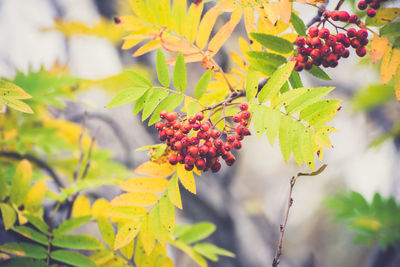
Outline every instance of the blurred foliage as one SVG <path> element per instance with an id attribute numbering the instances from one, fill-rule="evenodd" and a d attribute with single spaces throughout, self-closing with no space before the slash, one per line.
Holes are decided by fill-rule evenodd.
<path id="1" fill-rule="evenodd" d="M 355 242 L 365 244 L 370 246 L 376 241 L 384 250 L 389 246 L 399 245 L 400 240 L 400 203 L 397 203 L 393 196 L 386 199 L 382 198 L 379 192 L 375 194 L 372 201 L 369 204 L 362 195 L 354 191 L 352 192 L 348 192 L 329 198 L 326 202 L 327 206 L 331 209 L 337 221 L 342 221 L 346 223 L 348 227 L 355 231 Z"/>

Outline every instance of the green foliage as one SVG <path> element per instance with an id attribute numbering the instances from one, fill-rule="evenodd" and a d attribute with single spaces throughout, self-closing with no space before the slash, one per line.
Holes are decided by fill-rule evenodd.
<path id="1" fill-rule="evenodd" d="M 393 197 L 386 198 L 382 198 L 380 194 L 376 193 L 369 204 L 362 195 L 356 192 L 346 192 L 331 198 L 327 200 L 327 204 L 334 214 L 337 220 L 345 222 L 356 234 L 355 239 L 356 242 L 365 244 L 370 246 L 376 241 L 384 250 L 389 246 L 399 244 L 400 238 L 400 233 L 398 229 L 400 228 L 400 206 Z"/>
<path id="2" fill-rule="evenodd" d="M 292 51 L 293 49 L 293 44 L 291 43 L 287 40 L 277 36 L 273 35 L 260 33 L 256 33 L 254 32 L 249 35 L 266 48 L 281 53 L 288 53 Z"/>
<path id="3" fill-rule="evenodd" d="M 313 65 L 311 69 L 307 71 L 315 77 L 319 78 L 320 79 L 327 80 L 331 80 L 331 79 L 326 72 L 319 67 L 314 65 Z"/>
<path id="4" fill-rule="evenodd" d="M 296 13 L 292 12 L 291 14 L 290 21 L 292 24 L 294 28 L 298 34 L 298 35 L 302 36 L 306 36 L 306 27 L 302 19 L 298 17 Z"/>

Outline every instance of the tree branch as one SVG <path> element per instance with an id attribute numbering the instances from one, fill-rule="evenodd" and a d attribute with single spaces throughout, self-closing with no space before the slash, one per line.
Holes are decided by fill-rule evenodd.
<path id="1" fill-rule="evenodd" d="M 323 164 L 317 171 L 309 173 L 300 173 L 302 172 L 297 173 L 297 175 L 292 177 L 290 181 L 290 185 L 288 198 L 286 210 L 283 224 L 280 225 L 280 236 L 278 244 L 272 264 L 272 267 L 276 267 L 279 265 L 280 261 L 280 257 L 282 254 L 283 241 L 284 235 L 286 228 L 290 209 L 293 203 L 292 192 L 297 178 L 301 176 L 314 176 L 319 174 L 324 171 L 327 166 L 326 164 Z"/>

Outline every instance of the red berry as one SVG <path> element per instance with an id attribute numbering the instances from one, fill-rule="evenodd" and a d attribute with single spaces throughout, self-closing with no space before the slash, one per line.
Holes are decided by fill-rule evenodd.
<path id="1" fill-rule="evenodd" d="M 157 122 L 155 125 L 155 129 L 159 131 L 161 131 L 163 129 L 164 125 L 162 122 Z"/>
<path id="2" fill-rule="evenodd" d="M 311 69 L 313 65 L 313 61 L 310 60 L 306 62 L 305 67 L 306 70 L 310 70 Z"/>
<path id="3" fill-rule="evenodd" d="M 319 31 L 317 27 L 311 27 L 308 32 L 310 37 L 314 37 L 318 36 L 318 31 Z"/>
<path id="4" fill-rule="evenodd" d="M 245 137 L 241 134 L 236 134 L 236 136 L 235 136 L 238 141 L 242 141 L 244 138 Z"/>
<path id="5" fill-rule="evenodd" d="M 188 121 L 190 124 L 194 124 L 196 122 L 196 118 L 194 117 L 190 117 L 189 119 L 188 117 Z"/>
<path id="6" fill-rule="evenodd" d="M 358 8 L 361 10 L 363 10 L 367 8 L 367 3 L 364 1 L 360 1 L 358 4 Z"/>
<path id="7" fill-rule="evenodd" d="M 173 129 L 177 130 L 181 128 L 181 125 L 179 121 L 175 121 L 172 126 L 173 128 Z"/>
<path id="8" fill-rule="evenodd" d="M 296 41 L 295 42 L 296 45 L 300 47 L 303 47 L 305 45 L 305 41 L 304 37 L 297 37 Z"/>
<path id="9" fill-rule="evenodd" d="M 311 58 L 314 59 L 320 58 L 321 54 L 321 53 L 320 49 L 313 49 L 310 54 Z"/>
<path id="10" fill-rule="evenodd" d="M 351 40 L 351 45 L 353 48 L 357 48 L 361 45 L 359 40 L 354 38 L 354 39 Z"/>
<path id="11" fill-rule="evenodd" d="M 195 161 L 195 160 L 192 156 L 188 155 L 185 157 L 185 164 L 192 165 L 194 165 Z"/>
<path id="12" fill-rule="evenodd" d="M 243 111 L 240 113 L 241 119 L 245 120 L 249 119 L 251 115 L 249 111 L 248 110 L 244 110 L 246 111 Z"/>
<path id="13" fill-rule="evenodd" d="M 235 135 L 230 134 L 230 135 L 227 136 L 227 140 L 229 143 L 233 143 L 236 139 Z"/>
<path id="14" fill-rule="evenodd" d="M 248 125 L 248 121 L 246 120 L 241 120 L 240 125 L 242 125 L 246 127 Z"/>
<path id="15" fill-rule="evenodd" d="M 216 129 L 212 129 L 210 133 L 210 136 L 214 139 L 218 138 L 219 136 L 220 138 L 221 133 L 220 131 Z"/>
<path id="16" fill-rule="evenodd" d="M 181 140 L 184 136 L 183 132 L 181 130 L 177 130 L 176 132 L 175 130 L 174 137 L 175 138 L 177 139 L 175 140 Z"/>
<path id="17" fill-rule="evenodd" d="M 239 107 L 240 109 L 240 110 L 244 111 L 248 110 L 248 104 L 246 103 L 241 103 Z"/>
<path id="18" fill-rule="evenodd" d="M 194 165 L 185 164 L 185 170 L 189 171 L 193 170 L 194 166 Z"/>
<path id="19" fill-rule="evenodd" d="M 336 44 L 333 50 L 335 54 L 341 55 L 345 49 L 344 45 L 342 44 Z"/>
<path id="20" fill-rule="evenodd" d="M 185 147 L 187 147 L 189 144 L 189 138 L 186 136 L 184 136 L 181 140 L 182 145 Z"/>
<path id="21" fill-rule="evenodd" d="M 340 19 L 340 15 L 339 11 L 333 11 L 330 13 L 332 20 L 337 21 Z"/>
<path id="22" fill-rule="evenodd" d="M 159 140 L 161 141 L 165 141 L 167 138 L 166 132 L 167 131 L 163 130 L 159 133 Z"/>
<path id="23" fill-rule="evenodd" d="M 322 17 L 329 18 L 330 16 L 330 12 L 325 10 L 322 15 L 324 16 Z"/>
<path id="24" fill-rule="evenodd" d="M 336 44 L 337 40 L 335 36 L 331 35 L 330 35 L 328 39 L 326 40 L 325 44 L 332 47 L 333 46 Z"/>
<path id="25" fill-rule="evenodd" d="M 303 63 L 307 62 L 308 58 L 308 56 L 298 55 L 298 61 L 299 63 Z"/>
<path id="26" fill-rule="evenodd" d="M 203 122 L 200 127 L 200 130 L 204 132 L 208 131 L 210 127 L 210 123 L 208 122 Z"/>
<path id="27" fill-rule="evenodd" d="M 330 32 L 327 28 L 322 28 L 319 32 L 318 36 L 321 38 L 325 39 L 329 38 Z"/>
<path id="28" fill-rule="evenodd" d="M 192 128 L 192 126 L 189 122 L 185 122 L 184 124 L 183 122 L 182 128 L 182 132 L 185 133 L 189 133 Z"/>
<path id="29" fill-rule="evenodd" d="M 214 147 L 209 147 L 207 155 L 210 157 L 215 157 L 216 155 L 216 148 Z"/>
<path id="30" fill-rule="evenodd" d="M 372 17 L 374 17 L 376 14 L 376 10 L 373 8 L 371 8 L 367 10 L 367 16 Z"/>
<path id="31" fill-rule="evenodd" d="M 220 139 L 215 139 L 214 142 L 214 146 L 217 148 L 222 148 L 224 144 L 222 140 Z"/>
<path id="32" fill-rule="evenodd" d="M 177 154 L 170 154 L 168 158 L 169 163 L 173 165 L 176 165 L 178 162 L 178 158 Z"/>
<path id="33" fill-rule="evenodd" d="M 321 45 L 321 39 L 318 37 L 313 37 L 311 41 L 311 45 L 314 47 L 317 47 Z"/>
<path id="34" fill-rule="evenodd" d="M 368 32 L 364 29 L 360 29 L 359 31 L 358 29 L 357 36 L 358 38 L 362 39 L 366 39 L 368 36 Z"/>
<path id="35" fill-rule="evenodd" d="M 176 141 L 173 146 L 173 149 L 176 151 L 181 151 L 183 147 L 183 145 L 181 141 Z"/>
<path id="36" fill-rule="evenodd" d="M 218 161 L 216 161 L 213 165 L 212 163 L 211 169 L 213 173 L 215 173 L 219 171 L 221 167 L 221 163 Z"/>
<path id="37" fill-rule="evenodd" d="M 198 112 L 195 116 L 196 120 L 198 121 L 202 121 L 204 119 L 204 115 L 203 112 Z"/>
<path id="38" fill-rule="evenodd" d="M 208 151 L 209 151 L 209 147 L 205 145 L 203 145 L 199 147 L 199 152 L 200 156 L 204 156 L 207 155 Z"/>
<path id="39" fill-rule="evenodd" d="M 240 115 L 236 114 L 235 115 L 234 114 L 232 118 L 233 122 L 238 123 L 242 120 L 241 119 Z"/>
<path id="40" fill-rule="evenodd" d="M 168 111 L 164 110 L 160 112 L 160 118 L 165 119 L 167 117 Z"/>
<path id="41" fill-rule="evenodd" d="M 322 46 L 320 52 L 321 50 L 321 55 L 323 56 L 327 56 L 331 53 L 331 49 L 326 45 L 324 45 Z"/>
<path id="42" fill-rule="evenodd" d="M 245 129 L 246 129 L 243 125 L 239 125 L 236 127 L 236 131 L 238 134 L 242 134 L 244 130 Z"/>
<path id="43" fill-rule="evenodd" d="M 349 19 L 349 23 L 357 23 L 358 19 L 358 16 L 354 14 L 352 15 L 350 15 Z"/>
<path id="44" fill-rule="evenodd" d="M 233 143 L 233 148 L 238 149 L 240 149 L 242 146 L 241 142 L 237 140 L 236 139 Z"/>
<path id="45" fill-rule="evenodd" d="M 374 0 L 376 1 L 371 2 L 370 6 L 372 9 L 376 9 L 375 10 L 380 8 L 380 2 L 378 0 Z M 367 10 L 367 14 L 368 16 L 368 12 Z"/>
<path id="46" fill-rule="evenodd" d="M 197 157 L 198 153 L 198 147 L 193 145 L 189 147 L 188 150 L 188 154 L 192 156 L 193 157 Z"/>
<path id="47" fill-rule="evenodd" d="M 343 33 L 338 33 L 336 36 L 336 41 L 338 42 L 342 42 L 347 38 L 345 34 Z"/>
<path id="48" fill-rule="evenodd" d="M 236 158 L 231 154 L 225 161 L 228 166 L 230 166 L 234 165 L 235 161 L 236 163 Z"/>
<path id="49" fill-rule="evenodd" d="M 206 164 L 205 160 L 200 158 L 196 160 L 195 164 L 198 170 L 203 170 Z"/>
<path id="50" fill-rule="evenodd" d="M 350 28 L 349 30 L 348 28 L 347 35 L 350 39 L 351 38 L 356 36 L 357 32 L 358 31 L 354 28 Z"/>
<path id="51" fill-rule="evenodd" d="M 168 112 L 167 116 L 166 117 L 167 120 L 170 121 L 174 121 L 177 117 L 178 116 L 177 112 L 171 111 L 173 112 Z"/>
<path id="52" fill-rule="evenodd" d="M 180 154 L 178 154 L 177 159 L 177 161 L 181 164 L 185 163 L 184 162 L 184 157 Z"/>
<path id="53" fill-rule="evenodd" d="M 365 56 L 367 51 L 365 46 L 361 46 L 356 49 L 356 54 L 360 57 L 361 57 Z"/>
<path id="54" fill-rule="evenodd" d="M 349 50 L 347 49 L 345 49 L 341 55 L 343 58 L 348 58 L 350 54 Z"/>
<path id="55" fill-rule="evenodd" d="M 189 143 L 192 145 L 198 145 L 199 143 L 199 138 L 195 136 L 191 138 L 190 137 Z"/>
<path id="56" fill-rule="evenodd" d="M 294 68 L 295 71 L 299 72 L 303 70 L 305 66 L 302 62 L 301 64 L 297 64 Z"/>
<path id="57" fill-rule="evenodd" d="M 197 122 L 196 121 L 193 125 L 192 123 L 192 128 L 194 131 L 198 131 L 200 128 L 201 124 Z"/>
<path id="58" fill-rule="evenodd" d="M 232 144 L 228 142 L 226 142 L 223 147 L 225 151 L 231 151 L 232 149 Z"/>
<path id="59" fill-rule="evenodd" d="M 307 56 L 308 54 L 308 49 L 304 47 L 301 47 L 298 49 L 299 53 L 300 54 L 304 56 Z M 295 60 L 298 58 L 294 57 L 294 61 Z"/>
<path id="60" fill-rule="evenodd" d="M 166 135 L 171 138 L 172 137 L 174 136 L 174 130 L 172 129 L 166 129 Z"/>
<path id="61" fill-rule="evenodd" d="M 339 11 L 339 20 L 343 22 L 347 22 L 348 21 L 350 16 L 348 12 L 344 11 Z"/>

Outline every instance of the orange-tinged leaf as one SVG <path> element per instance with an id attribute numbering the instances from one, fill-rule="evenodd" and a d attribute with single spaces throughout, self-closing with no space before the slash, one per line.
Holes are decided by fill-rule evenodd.
<path id="1" fill-rule="evenodd" d="M 204 4 L 202 0 L 200 3 L 195 3 L 193 2 L 190 7 L 188 13 L 186 20 L 185 27 L 185 35 L 190 42 L 193 43 L 195 39 L 200 20 L 200 19 L 203 9 Z"/>
<path id="2" fill-rule="evenodd" d="M 165 178 L 147 177 L 137 177 L 139 178 L 135 178 L 129 179 L 123 182 L 119 185 L 121 189 L 122 189 L 129 192 L 136 192 L 155 193 L 159 193 L 165 190 L 168 184 L 168 180 L 164 179 Z"/>
<path id="3" fill-rule="evenodd" d="M 254 11 L 251 7 L 248 7 L 244 8 L 244 20 L 245 26 L 247 33 L 249 33 L 255 31 L 255 15 Z"/>
<path id="4" fill-rule="evenodd" d="M 194 194 L 196 194 L 196 186 L 194 176 L 192 171 L 186 171 L 183 164 L 178 164 L 178 168 L 177 171 L 179 179 L 183 186 L 189 191 Z"/>
<path id="5" fill-rule="evenodd" d="M 390 81 L 400 63 L 400 51 L 397 49 L 393 49 L 389 46 L 387 46 L 387 50 L 386 50 L 382 60 L 381 67 L 381 79 L 383 84 L 385 84 Z"/>
<path id="6" fill-rule="evenodd" d="M 190 54 L 184 55 L 184 62 L 187 63 L 197 62 L 202 61 L 202 60 L 204 57 L 204 55 L 200 53 L 196 53 L 194 54 Z M 176 57 L 167 61 L 167 64 L 170 66 L 174 66 L 176 62 L 177 58 Z"/>
<path id="7" fill-rule="evenodd" d="M 396 71 L 394 83 L 394 86 L 397 100 L 400 102 L 400 66 L 398 66 Z"/>
<path id="8" fill-rule="evenodd" d="M 79 195 L 74 202 L 72 209 L 72 216 L 75 217 L 86 216 L 91 214 L 91 209 L 89 200 L 83 195 Z"/>
<path id="9" fill-rule="evenodd" d="M 222 27 L 215 35 L 210 41 L 208 48 L 211 52 L 211 54 L 215 55 L 220 49 L 225 42 L 230 36 L 238 23 L 240 22 L 242 15 L 242 10 L 243 9 L 239 8 L 232 12 L 231 19 L 224 25 Z"/>
<path id="10" fill-rule="evenodd" d="M 114 243 L 114 250 L 117 250 L 127 245 L 128 245 L 129 242 L 133 242 L 133 240 L 136 236 L 138 233 L 140 229 L 140 222 L 131 222 L 133 223 L 128 223 L 121 226 L 118 230 Z"/>
<path id="11" fill-rule="evenodd" d="M 375 34 L 373 34 L 373 38 L 371 42 L 371 46 L 370 53 L 372 63 L 375 63 L 379 61 L 383 56 L 385 52 L 385 48 L 387 47 L 388 43 L 388 39 L 384 37 L 379 37 L 379 35 Z"/>
<path id="12" fill-rule="evenodd" d="M 286 24 L 289 24 L 290 22 L 291 15 L 292 9 L 292 5 L 289 0 L 282 0 L 284 1 L 280 2 L 280 16 L 281 20 Z"/>
<path id="13" fill-rule="evenodd" d="M 122 194 L 116 197 L 111 201 L 111 205 L 114 206 L 130 206 L 145 207 L 153 205 L 158 200 L 158 196 L 154 194 L 150 193 L 145 193 L 137 192 L 135 193 L 128 193 Z"/>
<path id="14" fill-rule="evenodd" d="M 133 16 L 122 16 L 115 19 L 116 21 L 117 26 L 121 27 L 122 28 L 127 31 L 134 31 L 140 29 L 142 26 L 143 28 L 141 20 L 137 17 Z"/>
<path id="15" fill-rule="evenodd" d="M 141 47 L 137 50 L 135 52 L 133 55 L 133 57 L 137 57 L 147 53 L 160 47 L 161 47 L 161 40 L 152 40 Z"/>
<path id="16" fill-rule="evenodd" d="M 168 188 L 168 196 L 170 200 L 174 205 L 180 209 L 182 209 L 182 204 L 180 192 L 178 182 L 177 175 L 174 175 L 172 179 L 169 181 Z"/>
<path id="17" fill-rule="evenodd" d="M 147 175 L 157 177 L 164 178 L 169 176 L 174 173 L 176 169 L 176 165 L 172 165 L 167 162 L 159 163 L 151 161 L 144 163 L 136 168 L 134 171 L 139 174 L 143 175 Z"/>
<path id="18" fill-rule="evenodd" d="M 98 199 L 93 203 L 91 212 L 93 216 L 94 217 L 96 218 L 101 217 L 111 209 L 111 205 L 106 199 L 102 198 Z"/>
<path id="19" fill-rule="evenodd" d="M 174 36 L 164 34 L 161 40 L 162 44 L 162 45 L 165 49 L 172 52 L 176 52 L 180 51 L 184 54 L 194 54 L 199 52 L 199 49 L 195 47 L 189 42 L 181 38 Z"/>
<path id="20" fill-rule="evenodd" d="M 204 15 L 202 20 L 201 20 L 197 34 L 196 41 L 197 46 L 201 49 L 203 49 L 206 45 L 213 28 L 217 19 L 219 15 L 219 7 L 218 5 L 213 7 Z"/>

